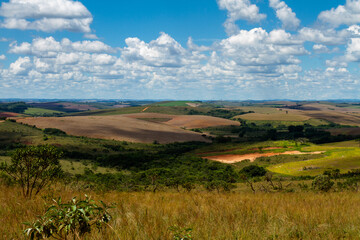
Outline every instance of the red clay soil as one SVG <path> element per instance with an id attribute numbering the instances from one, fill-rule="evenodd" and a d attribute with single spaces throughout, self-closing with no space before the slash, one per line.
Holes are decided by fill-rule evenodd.
<path id="1" fill-rule="evenodd" d="M 10 112 L 9 112 L 0 112 L 0 117 L 15 117 L 21 114 L 18 113 Z"/>
<path id="2" fill-rule="evenodd" d="M 257 158 L 262 157 L 269 157 L 279 155 L 295 155 L 314 154 L 320 154 L 324 152 L 310 152 L 290 151 L 285 151 L 287 152 L 279 153 L 253 153 L 241 155 L 236 155 L 232 154 L 224 155 L 213 156 L 203 157 L 204 158 L 224 163 L 228 163 L 228 164 L 240 162 L 245 160 L 249 160 L 252 162 L 256 160 Z"/>

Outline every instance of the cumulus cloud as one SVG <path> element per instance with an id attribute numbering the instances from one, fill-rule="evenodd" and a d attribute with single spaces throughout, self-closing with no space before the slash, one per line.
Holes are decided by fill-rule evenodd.
<path id="1" fill-rule="evenodd" d="M 90 25 L 92 23 L 93 17 L 86 7 L 80 1 L 66 0 L 58 0 L 54 1 L 44 0 L 11 0 L 8 2 L 2 2 L 0 9 L 0 16 L 4 17 L 4 19 L 0 25 L 2 28 L 26 30 L 35 30 L 47 32 L 52 32 L 60 30 L 64 30 L 76 32 L 84 32 L 89 33 L 91 32 Z"/>
<path id="2" fill-rule="evenodd" d="M 218 5 L 220 9 L 228 11 L 227 15 L 227 19 L 225 23 L 224 24 L 225 29 L 228 35 L 232 35 L 238 33 L 239 29 L 235 22 L 238 20 L 244 20 L 252 22 L 258 22 L 266 18 L 266 15 L 264 14 L 259 13 L 259 8 L 254 4 L 250 4 L 252 3 L 248 0 L 217 0 Z"/>
<path id="3" fill-rule="evenodd" d="M 61 41 L 57 41 L 52 37 L 48 37 L 46 38 L 35 38 L 31 43 L 25 42 L 18 45 L 16 42 L 10 44 L 10 48 L 9 53 L 19 54 L 40 56 L 45 57 L 54 57 L 60 52 L 78 52 L 101 53 L 112 53 L 116 51 L 113 48 L 99 41 L 83 41 L 71 42 L 69 39 L 65 38 Z"/>
<path id="4" fill-rule="evenodd" d="M 276 0 L 270 0 L 269 5 L 270 3 L 270 7 L 274 9 L 276 11 L 276 15 L 278 19 L 282 22 L 283 26 L 283 28 L 291 30 L 294 30 L 298 28 L 300 24 L 300 20 L 296 17 L 296 15 L 292 10 L 284 1 Z"/>
<path id="5" fill-rule="evenodd" d="M 7 57 L 3 54 L 1 55 L 0 56 L 0 60 L 5 60 L 6 58 Z"/>
<path id="6" fill-rule="evenodd" d="M 122 51 L 122 55 L 125 60 L 131 62 L 139 62 L 143 64 L 148 66 L 167 67 L 179 67 L 188 64 L 196 62 L 205 56 L 199 55 L 186 50 L 176 41 L 166 33 L 161 33 L 157 39 L 147 43 L 137 38 L 127 38 L 125 41 L 127 45 Z"/>
<path id="7" fill-rule="evenodd" d="M 348 65 L 347 63 L 343 61 L 331 60 L 326 60 L 326 66 L 331 67 L 347 67 Z"/>
<path id="8" fill-rule="evenodd" d="M 349 31 L 345 29 L 346 30 L 337 31 L 333 29 L 317 29 L 305 27 L 301 29 L 300 29 L 298 33 L 301 40 L 306 41 L 328 45 L 338 45 L 345 44 L 349 36 Z"/>
<path id="9" fill-rule="evenodd" d="M 358 25 L 354 25 L 350 26 L 347 30 L 351 33 L 355 35 L 360 36 L 360 26 Z"/>
<path id="10" fill-rule="evenodd" d="M 19 57 L 15 62 L 10 64 L 9 71 L 15 75 L 26 75 L 30 70 L 32 66 L 32 65 L 31 61 L 29 57 L 23 57 L 25 58 Z"/>
<path id="11" fill-rule="evenodd" d="M 318 17 L 319 20 L 323 23 L 328 24 L 333 27 L 338 27 L 342 25 L 351 25 L 355 24 L 360 23 L 360 0 L 346 0 L 346 4 L 344 5 L 340 5 L 336 8 L 332 8 L 331 10 L 321 12 Z"/>
<path id="12" fill-rule="evenodd" d="M 360 38 L 352 38 L 348 44 L 347 47 L 345 57 L 347 61 L 354 62 L 359 62 L 360 60 Z"/>
<path id="13" fill-rule="evenodd" d="M 314 44 L 313 46 L 313 50 L 317 53 L 326 53 L 330 52 L 330 51 L 327 46 L 320 44 Z"/>
<path id="14" fill-rule="evenodd" d="M 278 30 L 269 34 L 263 28 L 255 28 L 249 31 L 245 30 L 241 30 L 239 34 L 235 35 L 221 41 L 219 45 L 219 49 L 223 55 L 230 58 L 239 65 L 244 66 L 252 66 L 257 67 L 262 66 L 261 71 L 267 71 L 268 69 L 274 70 L 276 65 L 284 65 L 299 64 L 301 61 L 294 56 L 304 55 L 308 53 L 298 42 L 292 42 L 290 34 Z M 284 38 L 279 38 L 278 35 L 286 36 Z M 259 68 L 254 68 L 253 71 L 259 71 Z"/>

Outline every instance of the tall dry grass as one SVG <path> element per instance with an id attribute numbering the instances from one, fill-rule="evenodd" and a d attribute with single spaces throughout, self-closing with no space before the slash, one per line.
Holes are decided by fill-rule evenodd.
<path id="1" fill-rule="evenodd" d="M 173 234 L 168 228 L 174 225 L 192 228 L 193 239 L 325 239 L 360 239 L 360 194 L 351 192 L 346 192 L 322 194 L 313 192 L 293 193 L 254 194 L 248 193 L 234 193 L 222 194 L 202 192 L 190 193 L 150 193 L 146 192 L 134 193 L 125 193 L 113 192 L 101 194 L 93 192 L 86 192 L 94 199 L 103 200 L 108 203 L 115 203 L 117 207 L 110 211 L 114 217 L 110 225 L 113 229 L 109 228 L 101 232 L 95 231 L 85 239 L 171 239 Z M 39 196 L 32 200 L 24 200 L 17 189 L 12 187 L 0 186 L 0 239 L 24 239 L 22 231 L 25 227 L 22 222 L 33 220 L 44 211 L 52 196 L 51 191 Z M 64 199 L 68 200 L 75 196 L 83 196 L 85 192 L 78 192 L 70 189 L 65 186 L 57 186 L 53 196 L 60 196 Z"/>

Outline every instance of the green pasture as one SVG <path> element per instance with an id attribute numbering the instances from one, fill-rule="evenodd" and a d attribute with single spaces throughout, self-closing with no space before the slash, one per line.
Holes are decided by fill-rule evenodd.
<path id="1" fill-rule="evenodd" d="M 283 141 L 269 141 L 253 143 L 216 143 L 196 150 L 193 152 L 202 156 L 214 156 L 219 155 L 236 154 L 240 155 L 249 153 L 260 152 L 266 153 L 267 152 L 283 152 L 288 151 L 299 150 L 302 148 L 294 141 L 281 140 Z M 270 147 L 277 147 L 280 149 L 265 150 Z"/>
<path id="2" fill-rule="evenodd" d="M 321 119 L 315 119 L 313 118 L 308 120 L 302 121 L 291 121 L 265 120 L 249 120 L 243 119 L 248 123 L 253 123 L 257 125 L 271 124 L 272 126 L 277 127 L 282 125 L 287 126 L 293 125 L 294 126 L 308 124 L 315 126 L 325 125 L 329 124 L 329 122 Z M 241 116 L 240 117 L 241 119 Z"/>
<path id="3" fill-rule="evenodd" d="M 45 114 L 64 113 L 64 112 L 52 110 L 41 108 L 29 108 L 25 110 L 24 113 L 30 115 L 41 115 Z"/>
<path id="4" fill-rule="evenodd" d="M 267 168 L 270 171 L 281 174 L 294 176 L 298 176 L 305 175 L 314 176 L 322 173 L 326 170 L 333 169 L 340 169 L 341 173 L 345 173 L 353 169 L 360 169 L 360 147 L 341 147 L 342 143 L 336 143 L 333 145 L 329 144 L 323 145 L 315 145 L 308 147 L 301 148 L 303 151 L 307 151 L 311 152 L 316 151 L 324 151 L 323 157 L 319 158 L 302 161 L 291 162 L 287 163 L 274 165 Z M 343 144 L 346 145 L 347 143 Z"/>

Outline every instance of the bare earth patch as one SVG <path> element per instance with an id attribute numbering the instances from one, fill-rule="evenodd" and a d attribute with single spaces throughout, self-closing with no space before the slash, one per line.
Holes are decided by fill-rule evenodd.
<path id="1" fill-rule="evenodd" d="M 18 113 L 10 112 L 9 112 L 0 112 L 0 117 L 15 117 L 21 114 Z"/>
<path id="2" fill-rule="evenodd" d="M 62 130 L 71 135 L 105 139 L 111 139 L 123 141 L 139 142 L 150 143 L 156 140 L 161 143 L 193 141 L 199 141 L 208 142 L 209 140 L 205 138 L 198 133 L 184 130 L 177 127 L 161 123 L 156 123 L 132 118 L 121 115 L 116 115 L 112 116 L 87 116 L 65 117 L 49 117 L 27 118 L 18 119 L 17 121 L 31 125 L 34 125 L 39 128 L 56 128 Z"/>
<path id="3" fill-rule="evenodd" d="M 155 113 L 137 113 L 133 114 L 125 114 L 121 116 L 132 118 L 153 118 L 153 119 L 157 118 L 162 119 L 167 118 L 172 119 L 163 123 L 173 126 L 186 128 L 190 129 L 197 128 L 203 128 L 215 126 L 219 126 L 240 125 L 239 122 L 226 119 L 208 116 L 200 115 L 174 115 Z"/>
<path id="4" fill-rule="evenodd" d="M 290 151 L 285 151 L 287 152 L 277 153 L 254 153 L 239 155 L 230 154 L 226 155 L 225 155 L 202 157 L 212 160 L 224 163 L 226 163 L 230 164 L 240 162 L 245 160 L 249 160 L 252 162 L 256 160 L 257 158 L 262 157 L 268 157 L 280 155 L 296 155 L 315 154 L 320 154 L 324 153 L 322 151 L 314 152 L 310 152 Z"/>
<path id="5" fill-rule="evenodd" d="M 188 106 L 193 107 L 197 107 L 201 105 L 201 103 L 186 103 Z"/>

